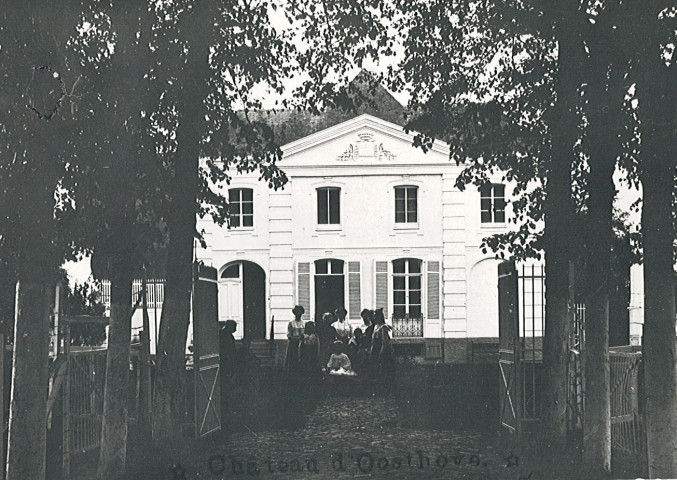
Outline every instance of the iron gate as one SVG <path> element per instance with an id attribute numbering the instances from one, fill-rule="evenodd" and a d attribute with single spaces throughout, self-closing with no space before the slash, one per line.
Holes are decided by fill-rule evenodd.
<path id="1" fill-rule="evenodd" d="M 519 336 L 519 317 L 517 297 L 517 272 L 513 261 L 499 263 L 498 270 L 499 310 L 499 366 L 500 376 L 499 385 L 500 419 L 501 425 L 510 431 L 519 434 L 520 425 L 519 418 L 520 393 L 518 376 L 519 376 L 520 351 Z"/>
<path id="2" fill-rule="evenodd" d="M 545 284 L 544 269 L 542 265 L 522 265 L 518 268 L 514 261 L 504 261 L 498 267 L 499 311 L 499 327 L 500 413 L 501 425 L 511 431 L 519 434 L 523 426 L 523 422 L 537 420 L 539 416 L 539 394 L 541 369 L 543 357 L 543 342 L 545 307 Z"/>
<path id="3" fill-rule="evenodd" d="M 609 355 L 610 363 L 610 381 L 611 437 L 612 461 L 619 464 L 620 468 L 628 468 L 640 475 L 646 475 L 647 455 L 646 434 L 639 404 L 639 393 L 641 381 L 642 352 L 633 351 L 623 351 L 625 347 L 611 348 Z"/>
<path id="4" fill-rule="evenodd" d="M 220 363 L 218 321 L 218 302 L 217 269 L 196 263 L 194 267 L 193 308 L 193 324 L 195 409 L 195 434 L 198 439 L 221 429 L 220 376 L 219 367 Z"/>

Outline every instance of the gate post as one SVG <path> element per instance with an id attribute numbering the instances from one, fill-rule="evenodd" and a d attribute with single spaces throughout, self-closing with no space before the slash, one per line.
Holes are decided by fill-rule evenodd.
<path id="1" fill-rule="evenodd" d="M 70 411 L 71 368 L 70 355 L 70 325 L 66 323 L 62 324 L 63 332 L 63 353 L 66 366 L 66 371 L 64 381 L 62 399 L 62 419 L 63 423 L 62 432 L 62 478 L 70 478 L 71 450 L 71 435 L 70 428 L 71 424 Z"/>

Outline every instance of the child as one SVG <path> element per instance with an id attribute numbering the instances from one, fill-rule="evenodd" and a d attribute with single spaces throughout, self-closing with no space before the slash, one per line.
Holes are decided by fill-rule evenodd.
<path id="1" fill-rule="evenodd" d="M 333 345 L 331 356 L 327 365 L 330 374 L 339 375 L 356 375 L 352 370 L 352 365 L 348 356 L 343 351 L 344 344 L 339 340 L 336 340 Z"/>

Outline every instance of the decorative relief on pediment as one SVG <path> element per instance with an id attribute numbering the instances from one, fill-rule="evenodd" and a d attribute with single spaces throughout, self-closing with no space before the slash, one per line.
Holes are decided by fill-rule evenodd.
<path id="1" fill-rule="evenodd" d="M 372 133 L 361 133 L 357 135 L 358 140 L 350 144 L 346 150 L 336 158 L 339 162 L 350 161 L 356 161 L 362 159 L 369 159 L 381 161 L 391 161 L 396 159 L 396 155 L 385 148 L 382 143 L 377 144 Z"/>

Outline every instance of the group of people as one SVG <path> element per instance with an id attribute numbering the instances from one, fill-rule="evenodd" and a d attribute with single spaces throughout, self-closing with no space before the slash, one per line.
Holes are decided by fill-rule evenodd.
<path id="1" fill-rule="evenodd" d="M 305 311 L 303 306 L 297 304 L 292 311 L 295 319 L 289 322 L 287 332 L 288 344 L 285 362 L 285 375 L 289 383 L 297 383 L 301 381 L 314 382 L 324 371 L 329 374 L 353 376 L 359 374 L 373 375 L 382 378 L 389 375 L 392 367 L 392 348 L 390 331 L 391 327 L 386 324 L 383 309 L 370 310 L 365 308 L 361 313 L 363 325 L 354 329 L 346 320 L 347 312 L 343 307 L 336 309 L 334 313 L 328 312 L 324 313 L 317 323 L 312 321 L 305 322 L 301 319 Z"/>

